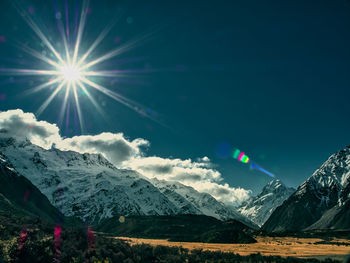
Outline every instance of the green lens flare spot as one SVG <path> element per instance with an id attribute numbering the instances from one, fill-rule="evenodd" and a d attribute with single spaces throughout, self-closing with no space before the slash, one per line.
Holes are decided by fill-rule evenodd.
<path id="1" fill-rule="evenodd" d="M 233 158 L 236 159 L 237 159 L 240 153 L 240 150 L 236 149 L 233 154 Z"/>

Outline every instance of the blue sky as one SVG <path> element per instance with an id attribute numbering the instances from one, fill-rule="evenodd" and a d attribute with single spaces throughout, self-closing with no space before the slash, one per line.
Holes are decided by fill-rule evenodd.
<path id="1" fill-rule="evenodd" d="M 149 108 L 164 125 L 160 125 L 111 99 L 96 92 L 91 92 L 106 113 L 103 119 L 87 100 L 81 99 L 86 128 L 83 134 L 97 134 L 103 132 L 122 132 L 131 139 L 144 138 L 152 144 L 147 151 L 148 155 L 186 159 L 208 156 L 231 186 L 239 186 L 257 191 L 272 178 L 258 172 L 249 170 L 249 166 L 240 163 L 222 154 L 222 145 L 231 149 L 240 148 L 252 159 L 292 187 L 299 185 L 334 152 L 350 144 L 349 100 L 350 68 L 350 2 L 345 0 L 323 1 L 203 1 L 199 3 L 195 1 L 101 1 L 91 1 L 82 48 L 87 48 L 103 28 L 110 23 L 117 13 L 120 18 L 107 37 L 96 50 L 96 55 L 100 55 L 141 35 L 145 32 L 152 32 L 151 36 L 134 48 L 107 62 L 99 67 L 137 70 L 130 77 L 113 83 L 109 80 L 99 80 L 107 87 Z M 36 49 L 42 48 L 39 41 L 9 1 L 1 1 L 0 52 L 0 68 L 38 68 L 44 64 L 29 56 L 15 46 L 16 41 L 27 44 Z M 0 111 L 19 108 L 26 112 L 35 112 L 52 90 L 25 96 L 21 94 L 30 87 L 40 84 L 41 78 L 1 75 L 0 80 L 0 105 Z M 50 38 L 56 43 L 60 41 L 57 28 L 53 1 L 20 1 L 24 10 L 31 10 L 33 18 Z M 59 95 L 38 118 L 56 124 L 64 93 Z M 82 133 L 74 122 L 74 114 L 72 110 L 69 127 L 61 126 L 61 135 L 70 137 Z M 69 1 L 69 10 L 74 10 L 75 5 L 81 1 Z M 64 1 L 56 1 L 59 9 L 64 6 Z"/>

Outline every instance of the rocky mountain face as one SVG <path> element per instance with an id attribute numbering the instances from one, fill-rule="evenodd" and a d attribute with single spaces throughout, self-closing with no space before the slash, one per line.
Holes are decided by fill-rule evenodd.
<path id="1" fill-rule="evenodd" d="M 239 212 L 259 226 L 263 225 L 273 212 L 279 206 L 286 200 L 291 196 L 296 189 L 285 186 L 279 179 L 275 179 L 268 183 L 256 197 L 252 197 L 241 205 L 238 209 Z"/>
<path id="2" fill-rule="evenodd" d="M 235 208 L 226 206 L 224 203 L 218 201 L 213 197 L 209 194 L 205 193 L 200 193 L 190 186 L 186 186 L 180 183 L 172 181 L 167 181 L 155 179 L 152 179 L 152 183 L 180 209 L 180 214 L 208 215 L 218 219 L 227 220 L 233 218 L 237 219 L 250 227 L 254 229 L 258 229 L 259 227 L 249 219 L 245 216 L 242 216 Z"/>
<path id="3" fill-rule="evenodd" d="M 307 230 L 320 229 L 344 230 L 350 229 L 350 184 L 349 173 L 348 177 L 344 183 L 338 199 L 338 203 L 324 213 L 320 219 L 313 224 L 307 228 Z"/>
<path id="4" fill-rule="evenodd" d="M 22 217 L 39 218 L 39 217 L 47 222 L 54 223 L 64 223 L 65 218 L 34 185 L 26 178 L 18 174 L 18 173 L 7 158 L 0 153 L 0 210 L 2 216 L 15 216 Z"/>
<path id="5" fill-rule="evenodd" d="M 316 229 L 335 229 L 350 228 L 349 217 L 349 199 L 350 167 L 350 145 L 344 149 L 332 155 L 321 167 L 297 189 L 283 205 L 277 208 L 263 226 L 262 229 L 267 231 L 276 232 L 296 231 Z"/>
<path id="6" fill-rule="evenodd" d="M 213 216 L 222 220 L 231 218 L 249 222 L 238 213 L 227 207 L 208 194 L 201 194 L 193 189 L 177 183 L 176 187 L 183 190 L 173 191 L 161 182 L 151 182 L 145 177 L 135 171 L 119 169 L 115 167 L 101 155 L 93 154 L 82 154 L 71 151 L 62 151 L 55 149 L 46 150 L 27 141 L 16 141 L 15 139 L 2 137 L 0 141 L 0 152 L 4 158 L 10 161 L 17 172 L 29 180 L 46 196 L 53 206 L 67 216 L 75 216 L 85 221 L 97 223 L 104 219 L 115 216 L 193 214 L 203 214 Z"/>

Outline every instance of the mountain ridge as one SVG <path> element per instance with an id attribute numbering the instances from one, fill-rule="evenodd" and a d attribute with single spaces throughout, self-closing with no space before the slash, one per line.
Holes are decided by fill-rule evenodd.
<path id="1" fill-rule="evenodd" d="M 191 214 L 195 214 L 200 215 L 202 214 L 216 218 L 220 217 L 221 220 L 226 220 L 234 218 L 254 229 L 260 228 L 253 222 L 245 216 L 242 216 L 234 207 L 230 207 L 219 201 L 207 193 L 202 193 L 197 191 L 192 187 L 184 185 L 180 183 L 173 181 L 169 181 L 154 179 L 150 180 L 158 189 L 170 199 L 175 202 L 180 206 L 184 203 L 187 210 L 190 203 L 195 209 Z"/>
<path id="2" fill-rule="evenodd" d="M 345 227 L 350 229 L 350 226 L 345 218 L 348 214 L 345 208 L 349 206 L 349 201 L 350 193 L 349 189 L 350 175 L 350 146 L 347 147 L 333 154 L 302 184 L 298 188 L 282 205 L 276 209 L 262 227 L 263 230 L 271 232 L 283 232 L 322 229 L 337 229 Z M 340 217 L 337 224 L 331 219 L 337 216 Z"/>
<path id="3" fill-rule="evenodd" d="M 196 193 L 200 196 L 208 196 L 216 206 L 222 208 L 216 211 L 198 209 L 198 205 L 194 205 L 197 199 L 187 200 L 192 210 L 186 211 L 176 203 L 171 202 L 167 196 L 163 193 L 147 178 L 135 171 L 118 169 L 100 154 L 82 154 L 72 151 L 63 151 L 53 148 L 46 150 L 29 142 L 28 140 L 18 141 L 15 138 L 0 136 L 0 151 L 13 163 L 16 170 L 22 175 L 31 181 L 49 200 L 55 206 L 66 216 L 75 216 L 87 222 L 97 223 L 104 219 L 114 216 L 149 215 L 166 215 L 199 212 L 224 220 L 231 218 L 251 222 L 244 218 L 237 212 L 233 213 L 231 208 L 225 206 L 208 194 L 200 194 L 192 188 L 192 194 Z M 203 206 L 207 202 L 201 202 Z"/>
<path id="4" fill-rule="evenodd" d="M 39 218 L 49 223 L 63 223 L 67 220 L 62 213 L 60 213 L 38 189 L 27 179 L 23 176 L 18 174 L 18 173 L 7 158 L 0 153 L 0 209 L 6 213 L 10 213 L 25 217 Z"/>

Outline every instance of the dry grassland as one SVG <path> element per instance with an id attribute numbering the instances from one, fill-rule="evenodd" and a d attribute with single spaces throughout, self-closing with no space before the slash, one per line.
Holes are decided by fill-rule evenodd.
<path id="1" fill-rule="evenodd" d="M 250 244 L 223 244 L 203 243 L 181 242 L 172 242 L 162 239 L 145 239 L 139 238 L 117 237 L 116 238 L 125 240 L 132 245 L 145 243 L 153 246 L 161 245 L 166 246 L 180 246 L 189 250 L 200 249 L 213 251 L 230 252 L 242 255 L 247 255 L 256 253 L 260 253 L 267 256 L 272 255 L 276 255 L 284 257 L 292 256 L 293 257 L 306 258 L 311 257 L 320 259 L 329 257 L 334 259 L 343 260 L 350 254 L 350 240 L 342 239 L 334 239 L 330 242 L 337 242 L 341 244 L 314 244 L 324 240 L 317 238 L 306 238 L 284 237 L 257 237 L 255 237 L 258 243 Z"/>

